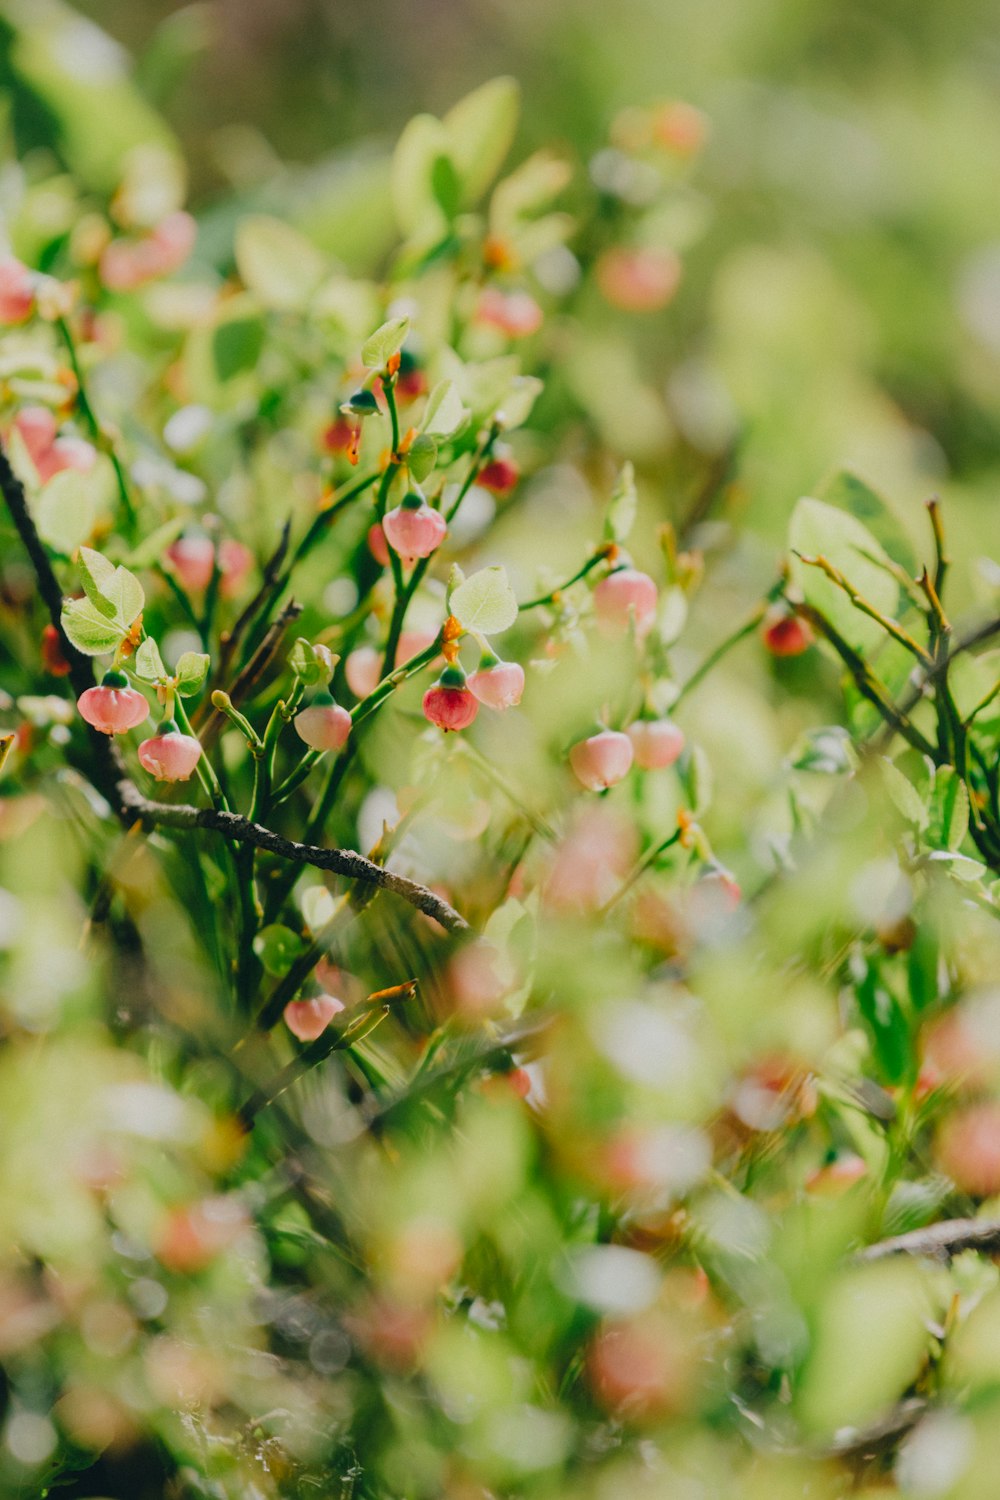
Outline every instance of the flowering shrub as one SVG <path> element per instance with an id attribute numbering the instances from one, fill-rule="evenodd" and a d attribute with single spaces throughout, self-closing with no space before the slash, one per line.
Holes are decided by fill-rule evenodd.
<path id="1" fill-rule="evenodd" d="M 349 274 L 285 219 L 246 211 L 224 245 L 202 246 L 170 164 L 144 153 L 102 202 L 79 190 L 71 229 L 39 244 L 28 193 L 0 270 L 5 764 L 0 805 L 4 1034 L 0 1063 L 0 1357 L 5 1375 L 2 1478 L 13 1494 L 390 1497 L 885 1494 L 888 1473 L 906 1487 L 933 1451 L 944 1495 L 987 1495 L 995 1471 L 998 1280 L 986 1252 L 1000 1248 L 1000 997 L 997 617 L 952 617 L 945 519 L 934 501 L 919 537 L 865 482 L 843 473 L 794 509 L 787 549 L 748 616 L 727 618 L 704 523 L 728 480 L 708 455 L 689 511 L 629 462 L 573 389 L 572 331 L 597 296 L 627 320 L 666 307 L 685 272 L 681 247 L 660 241 L 706 132 L 699 112 L 677 104 L 619 121 L 592 197 L 555 152 L 508 166 L 518 92 L 503 78 L 405 129 L 391 164 L 399 246 L 367 279 Z M 760 731 L 732 663 L 793 728 L 786 745 Z"/>

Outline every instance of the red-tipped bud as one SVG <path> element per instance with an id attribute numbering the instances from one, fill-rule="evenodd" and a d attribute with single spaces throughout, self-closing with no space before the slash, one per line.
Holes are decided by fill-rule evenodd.
<path id="1" fill-rule="evenodd" d="M 796 615 L 790 614 L 772 618 L 765 626 L 763 633 L 763 641 L 768 651 L 777 658 L 793 657 L 804 653 L 814 642 L 814 635 L 808 623 Z"/>
<path id="2" fill-rule="evenodd" d="M 488 462 L 479 473 L 476 480 L 478 486 L 498 496 L 504 496 L 510 493 L 516 486 L 520 477 L 520 471 L 516 463 L 511 458 L 499 457 Z"/>
<path id="3" fill-rule="evenodd" d="M 446 731 L 457 731 L 467 728 L 475 720 L 479 707 L 479 702 L 468 689 L 464 672 L 457 666 L 445 667 L 439 680 L 423 696 L 423 711 L 426 718 L 432 723 Z"/>
<path id="4" fill-rule="evenodd" d="M 327 702 L 317 701 L 297 714 L 293 722 L 297 735 L 311 748 L 318 751 L 339 751 L 346 741 L 353 725 L 349 712 L 331 699 Z"/>

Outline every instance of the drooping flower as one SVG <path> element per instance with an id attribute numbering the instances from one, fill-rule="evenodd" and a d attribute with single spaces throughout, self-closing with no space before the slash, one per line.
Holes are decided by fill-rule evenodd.
<path id="1" fill-rule="evenodd" d="M 517 663 L 501 661 L 490 654 L 484 654 L 477 670 L 468 679 L 468 687 L 481 704 L 495 710 L 501 711 L 519 704 L 524 690 L 525 676 L 523 668 Z"/>
<path id="2" fill-rule="evenodd" d="M 628 728 L 627 733 L 633 748 L 635 764 L 643 770 L 663 769 L 674 764 L 684 750 L 685 736 L 678 726 L 668 719 L 655 720 L 638 720 Z"/>
<path id="3" fill-rule="evenodd" d="M 283 1016 L 286 1026 L 299 1041 L 312 1042 L 319 1038 L 336 1015 L 346 1009 L 343 1001 L 328 994 L 321 994 L 309 999 L 293 1000 L 284 1007 Z"/>
<path id="4" fill-rule="evenodd" d="M 404 498 L 400 505 L 385 514 L 382 527 L 386 541 L 407 563 L 431 555 L 441 543 L 447 531 L 447 525 L 441 513 L 429 505 L 419 491 L 412 490 Z"/>
<path id="5" fill-rule="evenodd" d="M 144 722 L 149 715 L 149 706 L 144 694 L 129 686 L 127 677 L 120 671 L 106 672 L 100 684 L 84 691 L 77 700 L 77 707 L 82 717 L 95 729 L 111 736 L 124 733 Z"/>
<path id="6" fill-rule="evenodd" d="M 594 610 L 600 624 L 609 633 L 625 632 L 633 618 L 637 635 L 641 638 L 648 634 L 656 618 L 658 594 L 654 580 L 645 573 L 630 567 L 621 567 L 610 573 L 596 585 L 593 595 Z"/>
<path id="7" fill-rule="evenodd" d="M 336 703 L 329 694 L 317 694 L 312 704 L 298 713 L 293 721 L 297 735 L 311 748 L 318 751 L 336 751 L 342 748 L 351 731 L 352 725 L 351 715 L 346 709 Z"/>
<path id="8" fill-rule="evenodd" d="M 621 781 L 629 771 L 633 760 L 633 746 L 627 735 L 618 731 L 604 730 L 575 744 L 569 752 L 570 763 L 574 773 L 583 786 L 590 790 L 599 791 L 607 788 Z"/>
<path id="9" fill-rule="evenodd" d="M 478 699 L 468 690 L 466 677 L 462 667 L 451 665 L 444 669 L 437 683 L 427 690 L 423 698 L 423 711 L 426 718 L 432 723 L 446 731 L 457 731 L 467 728 L 475 720 L 479 707 Z"/>
<path id="10" fill-rule="evenodd" d="M 173 720 L 165 720 L 159 727 L 157 735 L 142 742 L 138 748 L 138 757 L 141 765 L 157 780 L 168 782 L 184 781 L 190 778 L 202 753 L 202 746 L 197 738 L 180 732 Z"/>
<path id="11" fill-rule="evenodd" d="M 166 557 L 181 584 L 190 593 L 198 593 L 207 589 L 212 578 L 216 556 L 216 547 L 211 538 L 203 535 L 190 534 L 180 537 L 166 549 Z M 230 597 L 237 592 L 253 566 L 254 558 L 249 548 L 235 539 L 225 538 L 218 545 L 217 551 L 220 574 L 219 592 L 225 597 Z"/>
<path id="12" fill-rule="evenodd" d="M 98 453 L 91 443 L 71 434 L 59 434 L 57 421 L 52 411 L 45 407 L 33 406 L 24 408 L 17 414 L 14 425 L 43 484 L 55 474 L 68 468 L 87 473 L 96 463 Z"/>

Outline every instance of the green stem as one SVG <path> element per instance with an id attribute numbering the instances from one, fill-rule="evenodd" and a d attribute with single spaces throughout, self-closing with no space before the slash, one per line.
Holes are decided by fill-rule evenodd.
<path id="1" fill-rule="evenodd" d="M 134 537 L 137 527 L 137 515 L 123 467 L 113 445 L 102 428 L 90 399 L 74 339 L 65 316 L 55 319 L 55 325 L 65 345 L 77 386 L 77 404 L 96 446 L 108 455 L 114 471 L 120 499 L 130 534 Z"/>
<path id="2" fill-rule="evenodd" d="M 552 604 L 559 596 L 576 583 L 582 580 L 601 563 L 607 560 L 607 549 L 601 549 L 570 577 L 561 584 L 547 593 L 518 606 L 519 613 Z"/>

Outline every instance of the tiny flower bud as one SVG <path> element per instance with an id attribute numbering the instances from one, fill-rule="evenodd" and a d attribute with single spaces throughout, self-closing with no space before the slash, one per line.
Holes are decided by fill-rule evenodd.
<path id="1" fill-rule="evenodd" d="M 635 764 L 643 770 L 665 769 L 675 763 L 684 749 L 685 739 L 683 732 L 669 720 L 638 720 L 628 728 L 627 733 L 633 748 Z"/>
<path id="2" fill-rule="evenodd" d="M 595 613 L 603 629 L 612 634 L 626 631 L 632 618 L 635 622 L 635 630 L 640 639 L 647 635 L 656 618 L 658 599 L 656 584 L 650 576 L 633 568 L 625 567 L 615 570 L 600 581 L 594 589 L 593 598 Z"/>
<path id="3" fill-rule="evenodd" d="M 543 321 L 542 309 L 532 296 L 524 291 L 503 292 L 493 286 L 483 291 L 477 304 L 475 320 L 479 324 L 496 328 L 510 338 L 528 337 L 539 329 Z"/>
<path id="4" fill-rule="evenodd" d="M 574 745 L 569 754 L 570 764 L 577 778 L 586 789 L 597 791 L 610 787 L 623 779 L 630 769 L 633 759 L 633 746 L 627 735 L 616 731 L 605 730 Z"/>
<path id="5" fill-rule="evenodd" d="M 498 496 L 508 495 L 516 486 L 520 476 L 520 471 L 517 465 L 512 459 L 505 457 L 498 457 L 487 463 L 478 474 L 475 484 Z"/>
<path id="6" fill-rule="evenodd" d="M 50 624 L 43 628 L 41 643 L 41 657 L 44 670 L 52 676 L 66 676 L 70 670 L 70 665 L 64 654 L 59 633 L 54 625 Z"/>
<path id="7" fill-rule="evenodd" d="M 523 693 L 525 682 L 525 672 L 519 664 L 499 661 L 491 656 L 484 656 L 477 671 L 468 678 L 468 688 L 484 706 L 501 711 L 519 704 Z"/>
<path id="8" fill-rule="evenodd" d="M 310 1042 L 317 1040 L 327 1028 L 334 1016 L 345 1009 L 344 1002 L 328 994 L 322 994 L 310 999 L 291 1001 L 284 1007 L 283 1018 L 286 1026 L 299 1041 Z"/>
<path id="9" fill-rule="evenodd" d="M 138 748 L 138 757 L 141 765 L 157 780 L 172 782 L 188 780 L 195 768 L 203 750 L 197 738 L 181 733 L 171 719 L 160 724 L 157 735 L 142 742 Z"/>
<path id="10" fill-rule="evenodd" d="M 0 260 L 0 326 L 11 326 L 25 322 L 31 314 L 34 306 L 34 286 L 31 274 L 23 264 L 12 257 Z"/>
<path id="11" fill-rule="evenodd" d="M 814 643 L 814 635 L 808 623 L 796 615 L 788 614 L 773 618 L 764 626 L 763 639 L 766 648 L 773 656 L 781 658 L 802 655 Z"/>
<path id="12" fill-rule="evenodd" d="M 409 564 L 415 559 L 429 556 L 441 543 L 446 533 L 447 525 L 441 513 L 429 506 L 418 491 L 411 491 L 400 505 L 385 515 L 382 526 L 385 537 L 390 546 Z"/>
<path id="13" fill-rule="evenodd" d="M 323 701 L 318 694 L 312 705 L 298 713 L 293 721 L 295 729 L 300 738 L 311 748 L 318 751 L 336 751 L 342 748 L 352 729 L 352 720 L 348 711 L 334 702 L 328 695 L 323 695 Z"/>
<path id="14" fill-rule="evenodd" d="M 373 391 L 366 388 L 362 388 L 351 395 L 341 408 L 342 413 L 365 417 L 379 413 L 379 407 L 377 399 Z"/>
<path id="15" fill-rule="evenodd" d="M 423 696 L 423 712 L 428 721 L 446 731 L 462 730 L 472 724 L 478 712 L 479 702 L 467 688 L 465 674 L 458 665 L 445 667 L 439 680 Z"/>
<path id="16" fill-rule="evenodd" d="M 122 734 L 144 722 L 149 714 L 148 702 L 142 693 L 130 687 L 124 673 L 111 671 L 105 674 L 100 685 L 85 690 L 78 699 L 77 706 L 82 717 L 95 729 L 109 735 Z"/>
<path id="17" fill-rule="evenodd" d="M 605 299 L 613 306 L 627 312 L 654 312 L 666 306 L 675 293 L 680 280 L 681 266 L 679 258 L 670 250 L 616 248 L 605 252 L 598 260 L 596 271 L 598 285 Z"/>

